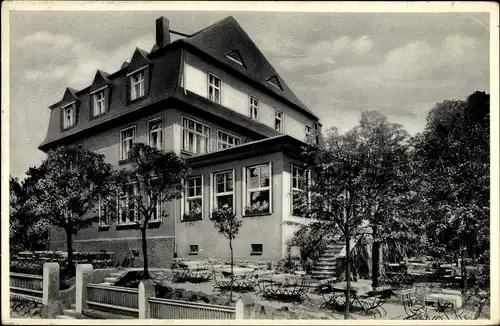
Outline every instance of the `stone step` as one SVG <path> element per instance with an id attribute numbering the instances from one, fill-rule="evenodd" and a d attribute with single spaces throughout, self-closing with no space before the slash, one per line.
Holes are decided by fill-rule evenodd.
<path id="1" fill-rule="evenodd" d="M 320 257 L 318 260 L 318 262 L 336 262 L 337 260 L 337 258 L 335 257 Z"/>
<path id="2" fill-rule="evenodd" d="M 108 282 L 103 282 L 99 283 L 99 285 L 114 285 L 112 283 Z"/>
<path id="3" fill-rule="evenodd" d="M 119 279 L 115 277 L 107 277 L 103 280 L 106 282 L 113 283 L 117 281 Z"/>
<path id="4" fill-rule="evenodd" d="M 313 278 L 315 276 L 325 276 L 325 275 L 329 277 L 331 277 L 335 275 L 335 273 L 334 272 L 318 271 L 314 271 L 313 269 L 312 274 Z"/>
<path id="5" fill-rule="evenodd" d="M 59 319 L 68 319 L 72 320 L 77 318 L 75 318 L 70 316 L 64 315 L 58 315 L 54 318 Z"/>
<path id="6" fill-rule="evenodd" d="M 76 310 L 70 309 L 64 309 L 63 312 L 64 315 L 76 318 L 78 318 L 78 314 L 79 315 Z"/>
<path id="7" fill-rule="evenodd" d="M 331 268 L 333 267 L 316 267 L 312 270 L 320 272 L 336 272 L 336 268 L 335 267 Z"/>
<path id="8" fill-rule="evenodd" d="M 112 272 L 111 274 L 110 272 L 110 277 L 118 278 L 119 277 L 123 275 L 123 272 Z"/>
<path id="9" fill-rule="evenodd" d="M 318 266 L 316 265 L 331 266 L 335 266 L 337 265 L 337 261 L 335 260 L 318 260 L 315 265 Z"/>

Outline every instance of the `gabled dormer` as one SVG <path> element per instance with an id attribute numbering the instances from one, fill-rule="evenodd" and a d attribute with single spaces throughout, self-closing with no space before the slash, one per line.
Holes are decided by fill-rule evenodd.
<path id="1" fill-rule="evenodd" d="M 109 74 L 99 70 L 97 71 L 90 89 L 89 105 L 90 109 L 90 119 L 96 118 L 105 114 L 108 112 L 110 106 L 111 92 L 111 88 L 112 82 L 108 78 Z"/>
<path id="2" fill-rule="evenodd" d="M 140 100 L 148 96 L 150 85 L 150 80 L 152 65 L 151 61 L 148 58 L 148 53 L 141 49 L 137 48 L 136 49 L 128 66 L 127 71 L 127 90 L 126 94 L 127 98 L 127 103 L 131 103 Z"/>
<path id="3" fill-rule="evenodd" d="M 240 53 L 238 50 L 234 50 L 230 52 L 229 52 L 226 54 L 225 55 L 229 60 L 241 66 L 246 68 Z"/>
<path id="4" fill-rule="evenodd" d="M 283 87 L 282 87 L 280 82 L 277 76 L 272 76 L 271 78 L 267 79 L 267 82 L 275 87 L 280 88 L 278 89 L 283 90 Z"/>
<path id="5" fill-rule="evenodd" d="M 79 99 L 76 95 L 76 90 L 72 89 L 68 87 L 65 91 L 63 98 L 60 104 L 60 122 L 61 130 L 64 131 L 70 129 L 76 125 L 78 121 L 77 120 L 78 116 L 79 104 Z"/>

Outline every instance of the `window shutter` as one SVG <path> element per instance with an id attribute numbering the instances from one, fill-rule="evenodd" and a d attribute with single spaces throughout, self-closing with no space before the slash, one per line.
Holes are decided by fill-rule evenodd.
<path id="1" fill-rule="evenodd" d="M 269 165 L 269 181 L 270 185 L 269 198 L 269 211 L 272 215 L 273 211 L 273 179 L 272 166 L 272 162 L 270 162 Z"/>
<path id="2" fill-rule="evenodd" d="M 246 178 L 246 167 L 243 167 L 242 170 L 242 210 L 242 215 L 245 215 L 245 210 L 247 197 Z"/>
<path id="3" fill-rule="evenodd" d="M 212 173 L 210 173 L 210 178 L 209 189 L 210 187 L 209 194 L 209 217 L 210 219 L 212 215 L 212 211 L 214 207 L 213 196 L 214 198 L 214 190 L 213 192 L 214 184 L 214 174 Z"/>
<path id="4" fill-rule="evenodd" d="M 186 184 L 185 179 L 182 179 L 181 182 L 182 186 L 183 184 L 183 189 L 181 193 L 181 201 L 180 210 L 181 208 L 180 220 L 182 221 L 184 220 L 185 204 L 185 198 Z"/>
<path id="5" fill-rule="evenodd" d="M 126 102 L 127 104 L 131 102 L 131 83 L 132 75 L 127 75 L 126 78 Z"/>
<path id="6" fill-rule="evenodd" d="M 205 175 L 202 174 L 201 177 L 201 201 L 202 215 L 202 219 L 204 219 L 204 210 L 205 212 L 204 205 L 204 181 Z"/>
<path id="7" fill-rule="evenodd" d="M 106 113 L 109 112 L 109 109 L 111 105 L 111 86 L 109 85 L 104 89 L 105 103 L 105 111 Z"/>
<path id="8" fill-rule="evenodd" d="M 144 70 L 144 97 L 146 97 L 149 95 L 151 82 L 152 70 L 152 66 L 150 63 Z"/>

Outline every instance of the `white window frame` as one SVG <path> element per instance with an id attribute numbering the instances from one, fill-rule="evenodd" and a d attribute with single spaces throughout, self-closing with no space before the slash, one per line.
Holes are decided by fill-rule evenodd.
<path id="1" fill-rule="evenodd" d="M 265 163 L 243 167 L 242 172 L 242 183 L 243 187 L 242 196 L 243 197 L 242 204 L 242 215 L 245 216 L 246 214 L 246 207 L 250 206 L 250 197 L 251 199 L 250 193 L 256 191 L 262 191 L 269 190 L 269 212 L 265 213 L 260 213 L 263 215 L 272 214 L 273 210 L 273 181 L 272 166 L 272 162 L 268 162 L 270 163 Z M 269 170 L 269 186 L 263 187 L 253 188 L 248 188 L 247 179 L 247 171 L 251 168 L 261 167 L 263 166 L 267 166 Z"/>
<path id="2" fill-rule="evenodd" d="M 129 79 L 130 77 L 130 100 L 135 100 L 140 98 L 144 96 L 145 94 L 145 82 L 146 74 L 145 70 L 147 66 L 142 68 L 141 68 L 130 74 Z M 139 90 L 139 95 L 137 91 L 136 93 L 135 87 L 136 85 L 140 85 Z M 138 76 L 139 76 L 142 75 L 142 79 L 135 80 L 137 75 Z"/>
<path id="3" fill-rule="evenodd" d="M 163 135 L 163 117 L 160 117 L 149 120 L 147 125 L 148 127 L 148 145 L 159 150 L 163 150 L 163 142 L 164 144 Z M 156 138 L 160 141 L 160 146 L 152 146 L 151 142 L 153 133 L 159 133 L 158 137 Z M 151 126 L 156 123 L 160 122 L 160 128 L 155 129 L 151 129 Z"/>
<path id="4" fill-rule="evenodd" d="M 241 138 L 235 135 L 219 129 L 218 131 L 217 129 L 217 150 L 221 150 L 241 145 Z M 226 135 L 228 140 L 226 141 L 223 140 L 218 137 L 222 134 Z M 233 144 L 229 141 L 229 137 L 233 139 L 235 143 Z M 220 145 L 224 144 L 228 147 L 224 148 L 221 148 Z"/>
<path id="5" fill-rule="evenodd" d="M 106 227 L 110 226 L 111 223 L 109 213 L 109 208 L 107 209 L 103 209 L 103 205 L 102 201 L 99 197 L 98 204 L 98 209 L 99 223 L 99 227 Z M 105 218 L 105 223 L 103 223 L 103 221 L 102 217 L 103 211 L 104 211 L 106 215 Z M 104 205 L 105 206 L 109 206 L 109 202 L 107 205 Z"/>
<path id="6" fill-rule="evenodd" d="M 294 179 L 298 180 L 297 181 L 297 185 L 299 185 L 301 181 L 300 180 L 301 177 L 305 177 L 307 179 L 301 182 L 309 182 L 309 171 L 306 169 L 295 164 L 291 163 L 291 174 L 290 172 L 291 180 L 291 184 L 290 182 L 291 190 L 291 210 L 292 216 L 301 216 L 299 215 L 295 215 L 294 212 L 293 208 L 294 204 L 294 192 L 298 191 L 302 192 L 306 189 L 301 189 L 297 187 L 294 187 Z M 304 175 L 302 176 L 296 176 L 295 173 L 295 169 L 298 169 Z"/>
<path id="7" fill-rule="evenodd" d="M 101 115 L 105 113 L 106 111 L 106 98 L 104 89 L 102 89 L 97 91 L 92 94 L 93 100 L 93 116 L 96 117 Z M 102 98 L 98 97 L 102 94 Z M 99 104 L 101 104 L 101 107 L 99 107 Z"/>
<path id="8" fill-rule="evenodd" d="M 204 198 L 203 200 L 204 194 L 204 179 L 203 175 L 196 175 L 198 176 L 193 176 L 185 179 L 184 182 L 185 188 L 183 192 L 183 197 L 181 203 L 182 204 L 181 211 L 181 220 L 184 220 L 184 215 L 187 214 L 187 211 L 189 207 L 188 201 L 191 200 L 201 199 L 201 219 L 204 219 Z M 201 194 L 198 196 L 188 196 L 188 181 L 190 180 L 197 179 L 200 178 L 201 180 Z M 197 185 L 195 183 L 195 189 Z"/>
<path id="9" fill-rule="evenodd" d="M 310 125 L 306 125 L 305 128 L 305 132 L 307 138 L 311 133 L 312 129 Z"/>
<path id="10" fill-rule="evenodd" d="M 258 121 L 259 113 L 260 101 L 257 97 L 250 95 L 249 98 L 250 116 L 250 118 L 256 121 Z"/>
<path id="11" fill-rule="evenodd" d="M 62 108 L 63 114 L 63 130 L 68 129 L 74 126 L 75 126 L 76 116 L 76 110 L 74 106 L 74 102 Z M 69 117 L 69 121 L 67 121 L 68 116 Z"/>
<path id="12" fill-rule="evenodd" d="M 132 143 L 129 150 L 130 152 L 130 150 L 135 143 L 136 141 L 136 126 L 133 126 L 120 130 L 120 160 L 125 160 L 129 159 L 127 153 L 127 157 L 124 156 L 124 152 L 123 143 L 128 140 L 132 139 Z M 123 136 L 124 132 L 128 131 L 129 130 L 133 130 L 133 132 L 132 136 L 125 138 Z"/>
<path id="13" fill-rule="evenodd" d="M 283 111 L 275 108 L 274 121 L 274 129 L 279 132 L 282 133 L 283 133 L 284 127 L 284 115 Z M 275 123 L 279 120 L 280 121 L 279 128 L 277 128 L 277 124 Z"/>
<path id="14" fill-rule="evenodd" d="M 154 217 L 151 218 L 149 222 L 161 222 L 162 218 L 161 213 L 162 215 L 162 195 L 161 193 L 158 195 L 157 204 L 155 208 L 156 210 L 156 218 Z M 150 198 L 151 197 L 147 196 L 148 206 L 150 202 Z M 158 178 L 154 177 L 156 178 L 152 178 L 151 181 L 154 181 L 158 179 Z"/>
<path id="15" fill-rule="evenodd" d="M 214 74 L 209 72 L 208 77 L 208 91 L 207 95 L 208 99 L 218 104 L 222 104 L 222 79 Z M 213 84 L 211 83 L 211 79 L 212 77 L 215 81 L 219 80 L 219 85 Z M 215 90 L 217 90 L 219 95 L 217 100 L 215 97 Z M 213 88 L 214 91 L 212 93 L 212 97 L 210 91 Z"/>
<path id="16" fill-rule="evenodd" d="M 203 154 L 211 152 L 211 127 L 194 119 L 188 117 L 182 116 L 182 123 L 183 151 L 195 154 Z M 206 138 L 207 147 L 205 152 L 200 152 L 198 151 L 196 139 L 198 137 L 202 137 Z M 191 151 L 187 148 L 189 147 L 187 135 L 188 133 L 192 133 L 194 142 L 193 143 L 193 150 L 195 151 Z M 196 130 L 196 124 L 202 125 L 202 131 L 204 127 L 208 129 L 208 134 L 201 133 Z M 194 122 L 195 126 L 194 130 L 189 128 L 185 126 L 185 121 L 188 121 L 188 126 L 190 121 Z"/>
<path id="17" fill-rule="evenodd" d="M 236 214 L 235 197 L 235 188 L 236 184 L 235 179 L 235 172 L 234 168 L 229 170 L 220 171 L 213 173 L 210 174 L 211 184 L 211 195 L 210 197 L 211 201 L 210 205 L 211 211 L 217 208 L 217 197 L 221 196 L 232 195 L 232 206 L 233 214 Z M 216 188 L 217 190 L 217 181 L 216 179 L 217 175 L 221 174 L 225 174 L 228 173 L 232 173 L 232 183 L 233 181 L 232 191 L 228 191 L 220 193 L 217 193 Z"/>
<path id="18" fill-rule="evenodd" d="M 121 189 L 118 198 L 118 225 L 129 225 L 138 223 L 139 215 L 139 206 L 134 195 L 130 195 L 128 191 L 122 194 Z M 129 204 L 131 199 L 135 201 L 134 212 L 134 221 L 130 221 L 130 213 L 128 212 Z M 126 221 L 122 221 L 122 200 L 126 200 L 126 204 L 127 212 Z M 138 190 L 136 181 L 131 183 L 127 183 L 124 187 L 132 186 L 132 190 L 134 194 L 137 194 Z"/>

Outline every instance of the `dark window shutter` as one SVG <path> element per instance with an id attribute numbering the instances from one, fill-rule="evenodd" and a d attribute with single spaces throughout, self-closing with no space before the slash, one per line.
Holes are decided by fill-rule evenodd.
<path id="1" fill-rule="evenodd" d="M 128 75 L 127 77 L 126 75 L 126 103 L 130 103 L 131 101 L 131 79 L 132 75 Z"/>
<path id="2" fill-rule="evenodd" d="M 89 120 L 92 120 L 94 117 L 94 101 L 93 101 L 95 93 L 90 93 L 89 96 Z"/>
<path id="3" fill-rule="evenodd" d="M 144 88 L 144 97 L 146 97 L 149 95 L 151 82 L 152 69 L 152 65 L 150 63 L 144 70 Z"/>
<path id="4" fill-rule="evenodd" d="M 104 89 L 105 103 L 105 111 L 106 113 L 110 111 L 109 110 L 111 103 L 111 86 L 109 85 Z"/>

